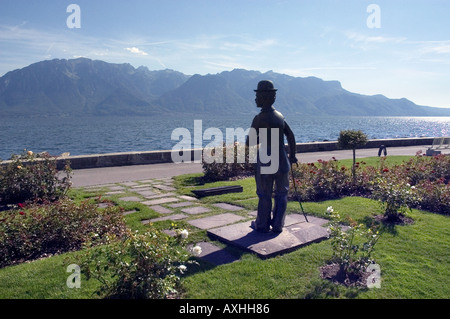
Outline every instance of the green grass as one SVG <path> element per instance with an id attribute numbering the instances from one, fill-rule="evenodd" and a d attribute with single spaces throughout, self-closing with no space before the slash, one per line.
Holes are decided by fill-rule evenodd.
<path id="1" fill-rule="evenodd" d="M 288 254 L 267 260 L 262 260 L 246 253 L 240 262 L 216 267 L 206 272 L 199 272 L 185 279 L 186 297 L 191 298 L 329 298 L 448 298 L 450 294 L 449 264 L 450 234 L 450 223 L 448 217 L 414 210 L 411 215 L 415 221 L 414 225 L 395 227 L 384 232 L 375 247 L 374 258 L 381 268 L 381 288 L 365 289 L 347 288 L 329 283 L 319 277 L 319 267 L 323 265 L 331 258 L 332 252 L 329 240 L 313 244 Z M 330 205 L 343 214 L 361 220 L 378 212 L 378 203 L 363 198 L 346 198 L 338 200 L 328 201 L 309 206 L 311 211 L 324 211 Z"/>
<path id="2" fill-rule="evenodd" d="M 258 298 L 378 298 L 437 298 L 446 299 L 450 297 L 449 255 L 450 247 L 450 217 L 413 209 L 411 216 L 415 222 L 411 225 L 386 228 L 375 248 L 373 256 L 381 268 L 381 288 L 365 289 L 347 288 L 333 284 L 320 278 L 319 267 L 325 264 L 333 255 L 329 240 L 309 245 L 291 253 L 265 260 L 248 253 L 243 253 L 236 249 L 230 249 L 231 252 L 241 257 L 241 261 L 216 267 L 205 262 L 191 269 L 183 279 L 185 298 L 204 298 L 208 299 L 237 298 L 249 299 Z M 81 289 L 69 289 L 66 285 L 66 279 L 70 274 L 66 272 L 67 266 L 77 261 L 78 251 L 62 255 L 0 269 L 0 298 L 15 298 L 86 299 L 97 298 L 93 293 L 98 286 L 97 282 L 93 280 L 88 281 L 82 276 Z M 243 185 L 243 192 L 204 198 L 201 202 L 208 205 L 217 202 L 227 202 L 237 204 L 255 210 L 258 202 L 254 177 L 230 182 L 220 182 L 201 185 L 196 185 L 201 174 L 178 176 L 175 180 L 175 184 L 180 194 L 192 195 L 191 190 L 209 187 L 228 185 Z M 332 206 L 344 216 L 348 215 L 359 222 L 365 222 L 381 212 L 379 204 L 369 199 L 356 197 L 347 197 L 342 199 L 319 202 L 302 203 L 308 214 L 325 218 L 327 206 Z M 145 229 L 140 219 L 156 217 L 155 213 L 143 204 L 122 202 L 113 196 L 112 200 L 127 210 L 136 210 L 137 213 L 126 216 L 127 225 L 132 229 Z M 179 221 L 180 226 L 191 228 L 192 234 L 191 241 L 209 240 L 205 231 L 195 231 L 189 225 Z M 73 190 L 71 196 L 77 200 L 91 198 L 88 192 L 81 190 Z M 288 213 L 300 213 L 299 202 L 288 202 Z M 388 157 L 389 165 L 401 163 L 405 158 Z M 378 158 L 363 159 L 370 165 L 376 165 Z M 351 160 L 346 164 L 344 160 L 342 165 L 351 165 Z M 162 223 L 158 227 L 162 228 L 168 226 Z M 220 210 L 214 210 L 210 213 L 216 213 Z"/>
<path id="3" fill-rule="evenodd" d="M 384 158 L 384 165 L 390 166 L 395 165 L 401 164 L 403 162 L 408 160 L 412 157 L 410 156 L 388 156 Z M 379 166 L 381 161 L 380 157 L 376 156 L 371 156 L 373 157 L 358 158 L 357 157 L 356 162 L 365 162 L 367 166 L 373 166 L 377 167 Z M 353 163 L 353 159 L 343 159 L 345 160 L 340 160 L 338 161 L 340 165 L 344 165 L 348 167 L 352 167 Z"/>
<path id="4" fill-rule="evenodd" d="M 48 258 L 8 267 L 0 269 L 0 299 L 91 299 L 96 298 L 95 291 L 97 287 L 98 283 L 93 280 L 88 281 L 82 274 L 81 281 L 81 289 L 69 289 L 66 284 L 66 280 L 71 273 L 66 272 L 68 266 L 77 262 L 78 252 L 72 252 Z"/>
<path id="5" fill-rule="evenodd" d="M 412 156 L 388 156 L 384 158 L 384 165 L 389 166 L 398 165 L 405 161 L 409 160 Z M 366 163 L 365 165 L 370 166 L 379 167 L 381 161 L 380 157 L 367 157 L 365 158 L 358 158 L 357 157 L 356 162 L 362 162 L 362 161 Z M 351 168 L 353 164 L 353 160 L 351 159 L 346 159 L 342 160 L 339 160 L 338 163 L 347 167 Z"/>

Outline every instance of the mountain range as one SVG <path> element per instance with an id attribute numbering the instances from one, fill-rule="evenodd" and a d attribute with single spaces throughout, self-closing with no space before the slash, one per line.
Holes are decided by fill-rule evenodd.
<path id="1" fill-rule="evenodd" d="M 327 81 L 314 77 L 295 77 L 270 71 L 265 73 L 240 69 L 213 74 L 201 75 L 187 75 L 170 69 L 153 71 L 143 66 L 136 68 L 129 64 L 115 64 L 84 58 L 76 59 L 57 59 L 38 62 L 21 69 L 10 71 L 0 78 L 0 116 L 35 115 L 68 115 L 72 116 L 91 115 L 155 115 L 163 113 L 194 113 L 229 114 L 254 113 L 254 91 L 259 81 L 265 79 L 272 80 L 278 89 L 275 107 L 285 114 L 311 115 L 376 116 L 450 116 L 450 109 L 429 107 L 417 105 L 405 98 L 399 99 L 390 99 L 382 95 L 363 95 L 350 92 L 343 89 L 339 81 Z"/>

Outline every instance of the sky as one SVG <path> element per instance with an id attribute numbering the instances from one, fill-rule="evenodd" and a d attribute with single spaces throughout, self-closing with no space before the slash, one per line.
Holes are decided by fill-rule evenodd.
<path id="1" fill-rule="evenodd" d="M 244 0 L 51 0 L 0 0 L 0 77 L 8 72 L 44 60 L 84 57 L 114 63 L 129 63 L 135 67 L 145 66 L 152 70 L 171 69 L 188 74 L 214 74 L 239 68 L 264 72 L 272 71 L 298 77 L 314 76 L 326 80 L 339 80 L 345 90 L 368 95 L 382 94 L 390 98 L 406 98 L 420 105 L 450 108 L 450 0 Z"/>

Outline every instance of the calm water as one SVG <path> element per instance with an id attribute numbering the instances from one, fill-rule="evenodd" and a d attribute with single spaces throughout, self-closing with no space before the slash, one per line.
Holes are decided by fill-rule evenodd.
<path id="1" fill-rule="evenodd" d="M 69 152 L 73 155 L 134 151 L 169 150 L 179 142 L 179 138 L 171 140 L 172 131 L 176 128 L 186 127 L 192 134 L 192 141 L 194 134 L 194 120 L 202 120 L 202 132 L 212 126 L 220 129 L 225 137 L 227 128 L 240 128 L 247 129 L 250 125 L 254 115 L 215 118 L 210 115 L 189 115 L 170 117 L 87 117 L 81 118 L 61 117 L 0 119 L 0 159 L 6 160 L 10 158 L 11 154 L 17 154 L 26 149 L 38 152 L 46 151 L 53 155 L 59 155 L 64 152 Z M 337 140 L 340 130 L 349 129 L 359 129 L 366 133 L 370 139 L 414 137 L 450 136 L 450 117 L 310 117 L 286 116 L 287 120 L 295 134 L 297 142 L 305 142 L 329 140 Z M 211 141 L 206 140 L 204 146 Z"/>

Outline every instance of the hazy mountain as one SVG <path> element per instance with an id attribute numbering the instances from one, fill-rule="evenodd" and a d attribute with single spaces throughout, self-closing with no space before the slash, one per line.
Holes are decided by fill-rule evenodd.
<path id="1" fill-rule="evenodd" d="M 261 79 L 273 80 L 278 89 L 276 107 L 284 113 L 293 113 L 305 115 L 362 115 L 385 116 L 450 116 L 450 110 L 417 105 L 406 99 L 389 99 L 382 95 L 369 96 L 352 93 L 343 89 L 338 81 L 326 81 L 313 77 L 302 78 L 275 73 L 271 71 L 264 73 L 239 69 L 215 74 L 189 76 L 173 70 L 150 71 L 145 67 L 135 68 L 129 64 L 114 64 L 82 58 L 70 60 L 49 60 L 36 63 L 22 69 L 11 71 L 0 78 L 0 116 L 17 115 L 57 115 L 61 114 L 74 115 L 112 115 L 150 115 L 162 112 L 203 113 L 233 113 L 254 112 L 254 90 Z"/>
<path id="2" fill-rule="evenodd" d="M 151 71 L 144 67 L 135 68 L 129 64 L 114 64 L 82 58 L 70 60 L 54 60 L 39 62 L 18 70 L 9 72 L 0 78 L 0 114 L 69 114 L 73 115 L 92 114 L 150 114 L 158 109 L 149 102 L 162 94 L 179 86 L 187 80 L 188 76 L 171 70 Z"/>

